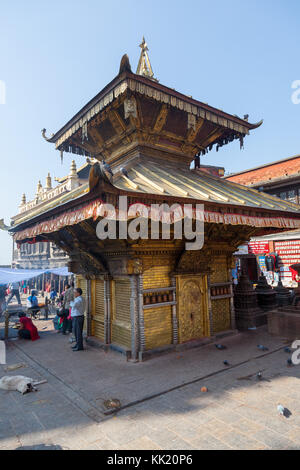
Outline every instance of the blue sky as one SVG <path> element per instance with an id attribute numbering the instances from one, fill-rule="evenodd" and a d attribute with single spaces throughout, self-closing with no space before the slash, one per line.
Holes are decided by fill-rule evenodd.
<path id="1" fill-rule="evenodd" d="M 44 0 L 2 0 L 0 22 L 0 79 L 6 83 L 6 105 L 0 105 L 1 173 L 0 199 L 1 203 L 0 217 L 8 223 L 11 216 L 15 214 L 23 192 L 32 200 L 39 178 L 44 183 L 47 173 L 58 177 L 68 173 L 72 157 L 67 155 L 62 166 L 56 148 L 42 139 L 40 131 L 46 126 L 48 134 L 56 131 L 117 74 L 122 54 L 128 53 L 134 71 L 137 65 L 141 38 L 145 35 L 155 76 L 164 84 L 227 112 L 242 116 L 247 113 L 252 123 L 264 118 L 264 125 L 245 139 L 245 149 L 240 151 L 238 141 L 205 156 L 204 163 L 222 165 L 230 172 L 237 171 L 300 153 L 299 133 L 300 117 L 300 105 L 292 104 L 292 81 L 300 80 L 299 59 L 300 30 L 299 26 L 300 4 L 299 0 L 217 0 L 210 2 L 199 0 L 121 0 Z M 0 231 L 0 265 L 11 261 L 11 238 Z M 85 162 L 77 158 L 78 165 Z"/>

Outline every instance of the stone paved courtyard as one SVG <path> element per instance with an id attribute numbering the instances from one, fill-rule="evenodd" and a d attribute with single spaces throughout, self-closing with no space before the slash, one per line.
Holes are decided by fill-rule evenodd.
<path id="1" fill-rule="evenodd" d="M 219 340 L 228 347 L 223 351 L 218 351 L 213 344 L 190 350 L 168 354 L 142 363 L 130 363 L 121 355 L 89 347 L 82 353 L 72 353 L 68 338 L 54 332 L 50 321 L 39 321 L 38 325 L 42 339 L 34 343 L 16 340 L 7 342 L 7 365 L 23 364 L 22 368 L 6 372 L 4 366 L 0 366 L 1 375 L 24 375 L 39 379 L 46 379 L 47 383 L 39 386 L 39 391 L 22 396 L 17 392 L 0 390 L 0 449 L 7 449 L 129 449 L 172 449 L 176 450 L 209 449 L 300 449 L 300 391 L 299 386 L 300 366 L 288 367 L 286 362 L 289 355 L 283 349 L 286 344 L 283 339 L 270 337 L 264 328 Z M 103 401 L 109 398 L 118 398 L 125 408 L 115 414 L 105 415 Z M 290 419 L 279 415 L 276 407 L 280 403 L 292 412 Z M 263 344 L 270 349 L 264 353 L 257 349 L 257 344 Z M 259 370 L 263 371 L 263 380 L 259 381 L 255 376 Z M 229 361 L 231 367 L 226 368 L 223 364 L 224 359 Z M 207 393 L 200 392 L 203 385 L 209 389 Z"/>

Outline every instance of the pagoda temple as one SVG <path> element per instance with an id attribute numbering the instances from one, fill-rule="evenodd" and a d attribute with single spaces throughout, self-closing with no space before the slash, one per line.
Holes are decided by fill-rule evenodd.
<path id="1" fill-rule="evenodd" d="M 48 138 L 45 128 L 42 132 L 47 142 L 54 144 L 62 158 L 69 153 L 89 158 L 92 164 L 88 181 L 47 203 L 23 213 L 10 229 L 17 244 L 32 242 L 51 241 L 67 253 L 70 259 L 69 270 L 76 274 L 77 286 L 81 287 L 88 304 L 85 323 L 87 336 L 99 343 L 121 351 L 133 360 L 141 360 L 156 351 L 171 350 L 182 344 L 194 345 L 236 329 L 231 272 L 233 265 L 233 252 L 252 236 L 300 227 L 300 206 L 201 171 L 200 159 L 211 150 L 238 140 L 242 146 L 246 136 L 262 123 L 250 124 L 247 115 L 241 118 L 212 107 L 163 85 L 155 78 L 149 58 L 147 44 L 143 39 L 137 72 L 133 74 L 127 54 L 122 58 L 118 75 L 57 132 Z M 164 210 L 159 211 L 159 237 L 140 238 L 120 236 L 120 196 L 127 198 L 128 207 L 142 207 L 126 221 L 127 225 L 142 214 L 144 218 L 151 218 L 142 210 L 153 205 L 203 205 L 202 220 L 204 228 L 204 243 L 201 249 L 187 249 L 187 237 L 175 238 L 173 219 L 170 238 L 164 237 Z M 117 221 L 117 234 L 115 238 L 100 239 L 97 233 L 98 224 L 108 216 L 105 207 L 109 204 L 116 209 L 112 219 Z"/>

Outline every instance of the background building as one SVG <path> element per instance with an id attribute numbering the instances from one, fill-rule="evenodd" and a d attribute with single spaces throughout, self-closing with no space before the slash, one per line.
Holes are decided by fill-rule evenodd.
<path id="1" fill-rule="evenodd" d="M 296 155 L 285 159 L 273 162 L 257 167 L 231 174 L 225 177 L 226 180 L 241 184 L 267 193 L 289 201 L 298 204 L 300 203 L 300 155 Z"/>
<path id="2" fill-rule="evenodd" d="M 266 273 L 269 282 L 274 281 L 274 277 L 277 279 L 276 273 L 285 286 L 295 284 L 292 279 L 292 273 L 289 267 L 293 264 L 300 262 L 300 234 L 299 230 L 295 230 L 285 232 L 272 234 L 260 237 L 252 238 L 250 243 L 245 246 L 243 254 L 239 252 L 235 255 L 239 258 L 241 266 L 245 266 L 250 279 L 256 283 L 260 271 Z M 288 158 L 229 175 L 225 177 L 226 180 L 241 184 L 280 198 L 284 200 L 298 204 L 300 203 L 300 155 L 296 155 Z M 265 257 L 274 252 L 277 258 L 278 266 L 274 272 L 268 271 L 265 261 Z"/>
<path id="3" fill-rule="evenodd" d="M 18 224 L 30 213 L 37 211 L 47 204 L 51 203 L 56 204 L 58 197 L 65 196 L 73 189 L 81 186 L 87 182 L 91 164 L 88 162 L 82 166 L 77 170 L 74 160 L 71 165 L 69 175 L 55 180 L 58 183 L 56 187 L 52 188 L 52 179 L 48 173 L 45 186 L 44 188 L 39 180 L 35 197 L 33 200 L 27 202 L 25 194 L 23 194 L 18 214 L 11 218 L 12 224 Z M 12 267 L 20 269 L 47 269 L 58 268 L 67 266 L 69 259 L 68 255 L 53 242 L 45 241 L 44 242 L 26 243 L 18 245 L 13 242 Z"/>

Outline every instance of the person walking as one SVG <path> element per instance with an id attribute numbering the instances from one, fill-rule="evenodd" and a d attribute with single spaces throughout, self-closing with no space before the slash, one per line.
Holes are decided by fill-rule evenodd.
<path id="1" fill-rule="evenodd" d="M 71 310 L 71 316 L 73 323 L 73 328 L 76 340 L 75 346 L 72 346 L 73 351 L 79 351 L 83 350 L 83 334 L 82 336 L 84 321 L 84 314 L 86 306 L 85 300 L 82 296 L 82 288 L 76 288 L 74 293 L 75 300 L 70 302 Z"/>
<path id="2" fill-rule="evenodd" d="M 67 332 L 72 333 L 72 319 L 70 313 L 71 304 L 74 300 L 74 289 L 68 284 L 67 284 L 63 299 L 62 306 L 64 310 L 62 333 L 65 336 Z"/>
<path id="3" fill-rule="evenodd" d="M 57 297 L 57 293 L 55 289 L 56 288 L 53 288 L 50 293 L 50 300 L 52 305 L 55 305 L 55 301 Z"/>
<path id="4" fill-rule="evenodd" d="M 20 295 L 19 291 L 19 287 L 20 287 L 18 282 L 14 282 L 10 284 L 10 293 L 9 297 L 7 301 L 7 306 L 14 296 L 16 296 L 17 301 L 20 306 L 21 304 Z"/>

